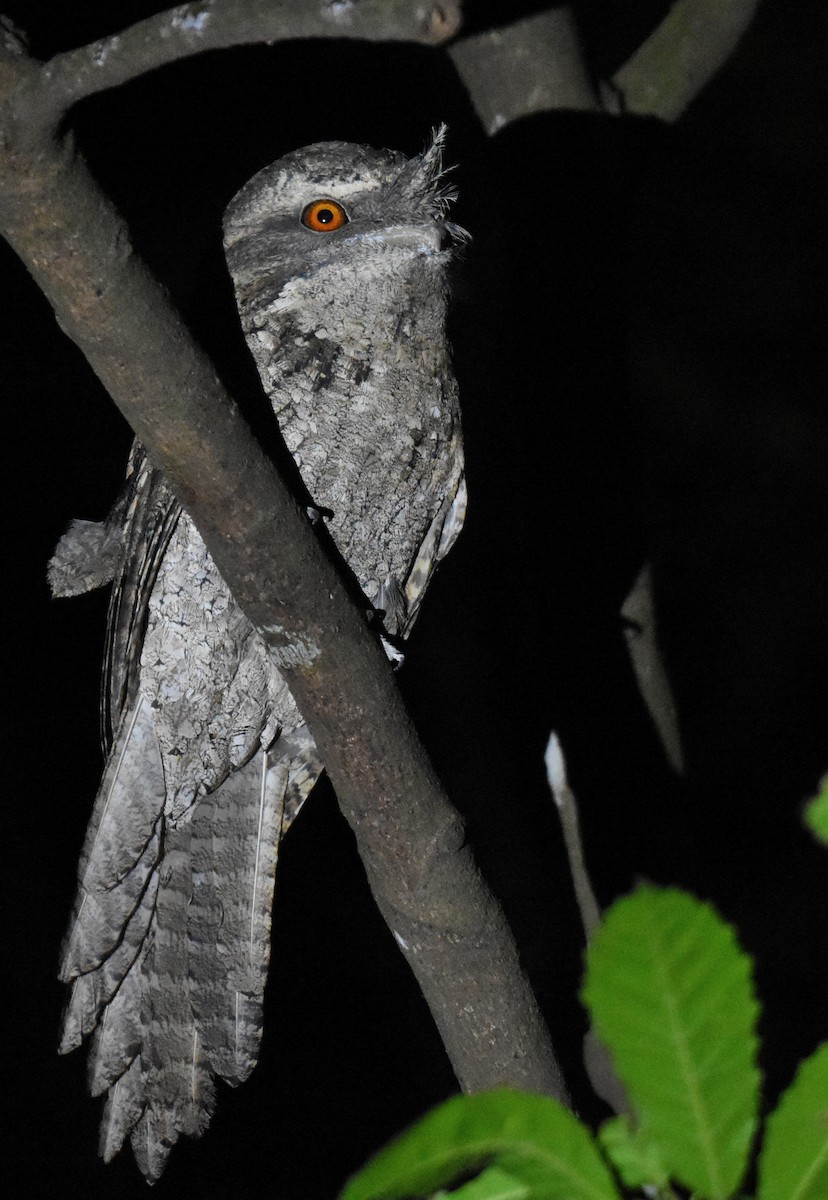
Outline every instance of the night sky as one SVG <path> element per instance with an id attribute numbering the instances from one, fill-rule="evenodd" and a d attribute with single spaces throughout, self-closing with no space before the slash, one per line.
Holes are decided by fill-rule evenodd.
<path id="1" fill-rule="evenodd" d="M 416 152 L 444 119 L 461 196 L 455 216 L 475 237 L 457 276 L 452 326 L 466 431 L 470 507 L 467 528 L 429 593 L 399 681 L 449 794 L 464 814 L 481 868 L 506 908 L 584 1116 L 602 1117 L 579 1066 L 581 937 L 541 758 L 550 727 L 559 730 L 582 809 L 587 855 L 603 905 L 643 878 L 687 887 L 720 907 L 757 961 L 768 1104 L 828 1030 L 828 855 L 801 828 L 801 806 L 828 767 L 828 416 L 825 396 L 826 8 L 815 0 L 768 0 L 737 54 L 676 127 L 569 113 L 531 118 L 487 141 L 445 54 L 413 47 L 308 42 L 231 50 L 188 60 L 80 105 L 70 121 L 89 166 L 128 219 L 136 245 L 162 279 L 254 424 L 263 401 L 236 319 L 220 248 L 220 213 L 235 191 L 260 167 L 299 145 L 337 138 Z M 0 268 L 5 409 L 6 685 L 5 926 L 7 1099 L 18 1122 L 5 1160 L 29 1195 L 146 1197 L 147 1189 L 127 1151 L 107 1168 L 95 1156 L 100 1103 L 86 1095 L 83 1055 L 55 1056 L 63 991 L 55 977 L 79 850 L 102 766 L 97 712 L 107 595 L 51 601 L 44 566 L 70 518 L 102 519 L 120 485 L 131 432 L 5 243 Z M 349 832 L 324 781 L 287 837 L 281 857 L 263 1055 L 253 1078 L 235 1093 L 223 1087 L 209 1134 L 175 1148 L 158 1196 L 247 1196 L 263 1184 L 285 1200 L 331 1195 L 371 1151 L 456 1086 L 426 1008 L 371 900 Z M 688 760 L 684 780 L 670 773 L 636 691 L 616 613 L 645 556 L 653 562 L 667 660 L 674 683 Z M 43 59 L 154 12 L 153 2 L 22 0 L 4 5 Z M 634 4 L 635 19 L 621 20 L 618 5 L 591 0 L 583 8 L 589 60 L 602 75 L 618 66 L 668 4 Z M 479 29 L 508 6 L 468 5 Z"/>

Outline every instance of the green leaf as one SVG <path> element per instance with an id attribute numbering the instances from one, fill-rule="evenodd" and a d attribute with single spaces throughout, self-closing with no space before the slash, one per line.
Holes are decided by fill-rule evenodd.
<path id="1" fill-rule="evenodd" d="M 631 1128 L 628 1116 L 618 1116 L 605 1122 L 598 1131 L 598 1140 L 624 1183 L 628 1188 L 640 1188 L 647 1184 L 659 1188 L 663 1187 L 669 1182 L 669 1174 L 662 1160 L 659 1149 L 644 1130 Z"/>
<path id="2" fill-rule="evenodd" d="M 445 1196 L 451 1196 L 451 1200 L 529 1200 L 531 1189 L 496 1166 L 492 1166 L 484 1170 L 481 1174 L 450 1193 L 441 1193 Z"/>
<path id="3" fill-rule="evenodd" d="M 458 1096 L 441 1105 L 378 1154 L 346 1185 L 340 1200 L 399 1200 L 403 1197 L 426 1196 L 451 1184 L 457 1177 L 484 1167 L 497 1167 L 502 1174 L 494 1178 L 495 1185 L 505 1175 L 525 1189 L 526 1200 L 619 1200 L 619 1193 L 588 1129 L 573 1114 L 551 1098 L 504 1089 L 468 1096 Z"/>
<path id="4" fill-rule="evenodd" d="M 828 1044 L 823 1044 L 801 1065 L 794 1081 L 783 1095 L 777 1108 L 768 1118 L 764 1145 L 759 1162 L 759 1188 L 757 1200 L 824 1200 L 828 1193 Z"/>
<path id="5" fill-rule="evenodd" d="M 709 906 L 680 891 L 647 886 L 610 907 L 588 950 L 588 970 L 583 996 L 590 1009 L 597 1033 L 611 1052 L 618 1075 L 626 1086 L 637 1123 L 650 1144 L 656 1146 L 670 1176 L 707 1200 L 722 1200 L 735 1190 L 745 1170 L 756 1126 L 759 1094 L 756 1025 L 758 1006 L 752 986 L 750 960 L 740 949 L 733 932 Z"/>
<path id="6" fill-rule="evenodd" d="M 818 794 L 808 802 L 803 815 L 806 824 L 819 841 L 828 845 L 828 774 L 821 780 Z"/>

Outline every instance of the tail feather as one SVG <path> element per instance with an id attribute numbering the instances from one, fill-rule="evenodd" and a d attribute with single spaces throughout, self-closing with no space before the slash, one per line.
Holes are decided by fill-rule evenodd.
<path id="1" fill-rule="evenodd" d="M 281 752 L 275 758 L 260 750 L 245 767 L 231 775 L 200 808 L 193 825 L 192 847 L 194 892 L 189 914 L 188 941 L 192 1002 L 204 1047 L 214 1071 L 233 1085 L 244 1080 L 256 1064 L 261 1036 L 262 1002 L 269 958 L 272 899 L 289 766 Z"/>
<path id="2" fill-rule="evenodd" d="M 118 1079 L 108 1094 L 101 1125 L 99 1141 L 99 1153 L 105 1162 L 110 1162 L 122 1147 L 124 1141 L 139 1122 L 145 1107 L 143 1076 L 139 1059 L 135 1059 L 125 1074 Z"/>
<path id="3" fill-rule="evenodd" d="M 108 1162 L 129 1136 L 140 1170 L 151 1183 L 160 1177 L 172 1146 L 183 1133 L 195 1137 L 205 1130 L 215 1106 L 215 1091 L 210 1069 L 195 1025 L 188 983 L 187 936 L 187 912 L 191 897 L 190 826 L 185 822 L 180 828 L 166 827 L 163 862 L 157 874 L 158 887 L 149 935 L 109 1005 L 104 1009 L 93 1041 L 90 1084 L 93 1093 L 110 1089 L 101 1127 L 100 1152 Z"/>
<path id="4" fill-rule="evenodd" d="M 130 1140 L 138 1167 L 146 1180 L 151 1183 L 156 1182 L 162 1174 L 177 1135 L 169 1142 L 165 1140 L 166 1126 L 163 1116 L 153 1109 L 145 1109 L 130 1135 Z"/>
<path id="5" fill-rule="evenodd" d="M 125 983 L 142 951 L 153 914 L 158 885 L 158 870 L 151 875 L 138 907 L 128 920 L 120 942 L 108 957 L 104 959 L 98 968 L 81 975 L 74 980 L 69 1001 L 64 1014 L 59 1051 L 65 1054 L 76 1048 L 98 1026 L 101 1013 L 107 1014 L 116 992 L 122 1001 L 126 996 Z"/>
<path id="6" fill-rule="evenodd" d="M 200 1109 L 212 1110 L 213 1088 L 203 1053 L 199 1048 L 191 1000 L 188 955 L 188 909 L 192 896 L 192 877 L 190 855 L 191 828 L 189 822 L 183 822 L 178 828 L 170 829 L 167 836 L 154 922 L 153 943 L 146 960 L 147 985 L 142 998 L 142 1017 L 143 1037 L 141 1055 L 148 1097 L 148 1110 L 166 1140 L 177 1138 L 178 1132 L 196 1133 L 205 1125 Z"/>
<path id="7" fill-rule="evenodd" d="M 127 712 L 119 728 L 99 790 L 79 864 L 79 884 L 70 928 L 62 950 L 61 977 L 65 982 L 96 969 L 115 950 L 141 901 L 159 854 L 159 823 L 165 796 L 163 768 L 150 705 L 143 699 L 132 712 Z"/>
<path id="8" fill-rule="evenodd" d="M 99 1095 L 118 1083 L 133 1066 L 140 1053 L 142 1034 L 141 1012 L 144 975 L 147 947 L 146 942 L 139 956 L 133 964 L 112 1000 L 101 1012 L 97 1028 L 91 1040 L 89 1066 L 89 1087 L 92 1095 Z M 140 1060 L 136 1068 L 140 1074 Z"/>
<path id="9" fill-rule="evenodd" d="M 84 848 L 73 924 L 64 945 L 62 974 L 73 986 L 64 1021 L 61 1051 L 71 1050 L 90 1034 L 89 1086 L 94 1095 L 108 1092 L 101 1129 L 100 1152 L 108 1162 L 129 1137 L 140 1169 L 151 1183 L 160 1177 L 172 1146 L 181 1135 L 197 1136 L 207 1128 L 215 1106 L 215 1074 L 235 1085 L 247 1077 L 257 1062 L 262 1031 L 262 1004 L 269 958 L 274 878 L 280 838 L 322 769 L 304 725 L 231 772 L 214 792 L 201 796 L 178 818 L 172 815 L 153 709 L 140 695 L 118 728 Z"/>

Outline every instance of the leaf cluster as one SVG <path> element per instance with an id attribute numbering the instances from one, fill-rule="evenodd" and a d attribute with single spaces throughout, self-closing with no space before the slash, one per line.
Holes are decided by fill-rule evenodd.
<path id="1" fill-rule="evenodd" d="M 689 1194 L 694 1200 L 727 1200 L 741 1195 L 759 1125 L 758 1012 L 750 962 L 731 929 L 710 906 L 679 890 L 644 886 L 611 907 L 588 950 L 583 998 L 629 1099 L 629 1112 L 606 1121 L 595 1134 L 555 1099 L 506 1089 L 453 1098 L 430 1113 L 368 1163 L 344 1188 L 340 1200 L 399 1200 L 411 1196 L 452 1197 L 456 1200 L 620 1200 L 623 1195 L 669 1200 Z M 766 1124 L 756 1167 L 756 1200 L 824 1200 L 828 1195 L 828 1043 L 807 1059 Z"/>

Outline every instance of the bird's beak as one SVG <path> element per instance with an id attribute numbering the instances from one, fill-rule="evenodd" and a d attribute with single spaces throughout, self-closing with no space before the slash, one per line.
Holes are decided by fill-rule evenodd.
<path id="1" fill-rule="evenodd" d="M 432 255 L 440 253 L 449 247 L 450 239 L 441 222 L 429 219 L 421 222 L 400 223 L 382 228 L 375 231 L 365 231 L 354 234 L 355 238 L 364 243 L 408 248 L 422 255 Z"/>

